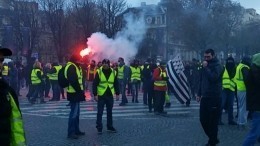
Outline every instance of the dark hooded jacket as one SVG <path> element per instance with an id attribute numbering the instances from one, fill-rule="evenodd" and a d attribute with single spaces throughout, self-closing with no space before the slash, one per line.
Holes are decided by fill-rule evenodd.
<path id="1" fill-rule="evenodd" d="M 210 61 L 208 61 L 208 66 L 204 68 L 204 66 L 201 70 L 200 75 L 199 89 L 198 92 L 198 96 L 200 96 L 203 98 L 220 98 L 221 94 L 222 86 L 222 75 L 224 70 L 217 58 L 214 58 Z"/>
<path id="2" fill-rule="evenodd" d="M 249 70 L 246 82 L 247 93 L 246 91 L 247 97 L 246 101 L 247 105 L 247 110 L 250 111 L 259 111 L 260 113 L 260 66 L 253 64 L 250 70 Z"/>

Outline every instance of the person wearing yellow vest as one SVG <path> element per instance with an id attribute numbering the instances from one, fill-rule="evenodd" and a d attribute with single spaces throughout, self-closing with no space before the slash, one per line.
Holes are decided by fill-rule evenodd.
<path id="1" fill-rule="evenodd" d="M 246 109 L 246 88 L 245 81 L 247 80 L 247 76 L 250 68 L 251 61 L 249 57 L 244 57 L 241 62 L 242 63 L 239 63 L 236 69 L 235 81 L 237 86 L 237 90 L 238 106 L 238 119 L 237 124 L 241 127 L 245 126 L 247 124 L 247 120 L 248 112 Z"/>
<path id="2" fill-rule="evenodd" d="M 0 144 L 2 146 L 18 146 L 16 145 L 22 146 L 26 146 L 26 142 L 25 131 L 24 131 L 22 115 L 19 107 L 19 103 L 17 95 L 15 92 L 2 77 L 2 69 L 3 65 L 2 63 L 4 60 L 4 56 L 11 56 L 12 54 L 11 50 L 7 48 L 1 48 L 0 46 L 0 114 Z"/>
<path id="3" fill-rule="evenodd" d="M 128 102 L 126 95 L 126 84 L 128 79 L 128 75 L 129 69 L 125 64 L 124 59 L 121 57 L 119 57 L 118 62 L 117 77 L 119 84 L 120 93 L 122 97 L 122 100 L 120 104 L 119 105 L 119 106 L 123 106 L 127 104 L 125 103 L 129 103 Z"/>
<path id="4" fill-rule="evenodd" d="M 43 84 L 42 86 L 43 82 L 43 73 L 42 69 L 41 64 L 39 61 L 35 61 L 34 66 L 33 64 L 33 68 L 31 72 L 31 78 L 32 90 L 33 88 L 32 98 L 30 99 L 30 103 L 33 104 L 34 104 L 37 98 L 40 98 L 40 103 L 45 103 L 43 95 Z"/>
<path id="5" fill-rule="evenodd" d="M 79 54 L 73 54 L 70 58 L 69 62 L 66 64 L 64 72 L 65 77 L 68 81 L 70 86 L 66 87 L 67 93 L 67 99 L 69 102 L 70 110 L 68 126 L 68 131 L 67 138 L 72 139 L 78 139 L 79 136 L 85 135 L 85 132 L 80 131 L 79 126 L 80 107 L 80 103 L 81 101 L 85 101 L 85 94 L 83 86 L 85 75 L 80 65 L 81 61 Z"/>
<path id="6" fill-rule="evenodd" d="M 95 77 L 97 69 L 95 60 L 92 60 L 90 64 L 87 68 L 87 76 L 86 74 L 87 87 L 90 94 L 90 101 L 94 101 L 94 97 L 92 89 L 93 87 L 92 88 L 93 84 L 93 81 Z"/>
<path id="7" fill-rule="evenodd" d="M 49 100 L 51 101 L 59 101 L 60 99 L 61 90 L 59 85 L 58 82 L 58 74 L 59 70 L 63 67 L 57 63 L 53 63 L 52 66 L 52 67 L 48 74 L 47 74 L 48 76 L 52 87 L 53 95 L 52 99 Z"/>
<path id="8" fill-rule="evenodd" d="M 167 89 L 168 90 L 167 86 L 167 82 L 168 78 L 165 67 L 166 67 L 166 63 L 167 62 L 161 61 L 157 68 L 155 69 L 153 73 L 154 85 L 154 114 L 157 115 L 166 115 L 167 113 L 168 112 L 164 111 L 165 97 Z"/>
<path id="9" fill-rule="evenodd" d="M 225 106 L 227 106 L 228 116 L 228 124 L 231 125 L 238 125 L 236 124 L 238 123 L 234 122 L 233 111 L 234 98 L 235 96 L 236 84 L 234 80 L 235 75 L 236 71 L 236 68 L 234 59 L 232 57 L 228 57 L 226 60 L 226 62 L 223 75 L 222 76 L 222 103 L 220 112 L 219 125 L 223 125 L 224 124 L 221 119 L 222 119 L 222 112 Z"/>
<path id="10" fill-rule="evenodd" d="M 117 132 L 115 128 L 113 127 L 112 110 L 114 102 L 113 96 L 116 95 L 116 100 L 120 99 L 119 98 L 119 94 L 120 94 L 118 81 L 115 74 L 114 70 L 110 67 L 110 62 L 107 58 L 102 61 L 102 68 L 99 69 L 95 78 L 93 82 L 93 92 L 95 99 L 97 102 L 97 115 L 96 126 L 98 133 L 98 134 L 102 134 L 103 125 L 102 122 L 102 118 L 104 107 L 106 104 L 107 116 L 107 131 L 110 132 L 115 133 Z"/>
<path id="11" fill-rule="evenodd" d="M 138 96 L 139 84 L 141 80 L 141 70 L 139 66 L 139 61 L 135 59 L 133 62 L 133 63 L 130 67 L 130 77 L 132 89 L 132 102 L 135 103 L 133 102 L 137 103 L 139 102 L 138 100 Z"/>

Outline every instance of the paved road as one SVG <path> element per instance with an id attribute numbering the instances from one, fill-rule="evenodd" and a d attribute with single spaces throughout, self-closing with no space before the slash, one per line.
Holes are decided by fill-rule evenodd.
<path id="1" fill-rule="evenodd" d="M 96 103 L 88 101 L 81 103 L 81 115 L 80 126 L 81 130 L 85 131 L 86 135 L 77 140 L 69 140 L 66 138 L 69 107 L 66 107 L 67 101 L 63 100 L 55 102 L 48 102 L 45 104 L 40 104 L 30 105 L 26 100 L 23 95 L 20 99 L 21 109 L 23 114 L 28 145 L 33 146 L 115 146 L 142 146 L 146 145 L 157 146 L 202 146 L 206 144 L 207 138 L 204 133 L 199 122 L 198 114 L 199 104 L 194 101 L 192 102 L 190 107 L 186 107 L 174 102 L 172 107 L 167 109 L 169 117 L 164 117 L 148 113 L 148 108 L 141 103 L 128 103 L 128 105 L 123 107 L 118 106 L 119 101 L 115 101 L 113 114 L 114 120 L 114 126 L 119 132 L 115 134 L 108 133 L 104 131 L 103 135 L 98 135 L 95 127 L 96 107 Z M 219 132 L 220 146 L 240 146 L 249 128 L 248 126 L 243 129 L 239 129 L 235 126 L 230 126 L 226 124 L 219 127 Z M 223 122 L 227 121 L 227 115 L 224 113 Z M 106 118 L 103 118 L 103 124 L 106 128 Z M 140 97 L 139 101 L 142 101 Z"/>

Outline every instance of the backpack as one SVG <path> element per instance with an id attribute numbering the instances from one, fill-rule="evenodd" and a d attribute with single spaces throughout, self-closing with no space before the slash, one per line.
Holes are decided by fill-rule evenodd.
<path id="1" fill-rule="evenodd" d="M 60 86 L 60 87 L 65 88 L 69 86 L 69 82 L 67 78 L 65 76 L 65 69 L 67 65 L 65 66 L 64 66 L 59 70 L 58 75 L 58 82 Z"/>

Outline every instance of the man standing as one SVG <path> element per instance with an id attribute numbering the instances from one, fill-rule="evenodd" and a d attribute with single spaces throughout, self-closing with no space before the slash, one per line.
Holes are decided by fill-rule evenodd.
<path id="1" fill-rule="evenodd" d="M 85 133 L 80 131 L 79 126 L 80 106 L 80 101 L 85 101 L 85 96 L 83 86 L 83 74 L 82 69 L 80 66 L 80 56 L 79 56 L 75 54 L 73 55 L 72 55 L 69 62 L 67 63 L 64 71 L 65 77 L 68 81 L 70 86 L 66 87 L 67 93 L 67 99 L 70 103 L 69 102 L 70 108 L 71 110 L 69 115 L 68 130 L 68 138 L 71 139 L 76 139 L 79 137 L 77 136 L 85 135 Z"/>
<path id="2" fill-rule="evenodd" d="M 205 133 L 208 137 L 209 139 L 207 144 L 205 145 L 214 146 L 219 143 L 218 136 L 218 125 L 219 115 L 221 104 L 221 100 L 222 80 L 222 76 L 223 68 L 220 64 L 218 60 L 215 56 L 214 50 L 210 49 L 208 49 L 204 52 L 204 56 L 205 60 L 203 62 L 203 66 L 201 70 L 199 88 L 197 96 L 197 101 L 200 101 L 200 121 Z"/>
<path id="3" fill-rule="evenodd" d="M 153 73 L 154 85 L 154 113 L 157 115 L 166 115 L 167 113 L 164 109 L 165 98 L 167 89 L 167 82 L 168 78 L 167 76 L 165 66 L 166 68 L 166 62 L 161 61 L 159 66 L 155 69 Z"/>
<path id="4" fill-rule="evenodd" d="M 95 99 L 97 102 L 97 114 L 96 127 L 98 131 L 98 134 L 102 134 L 103 125 L 102 124 L 102 118 L 104 107 L 106 104 L 107 116 L 107 131 L 110 132 L 115 133 L 117 132 L 115 128 L 113 126 L 112 114 L 112 110 L 114 102 L 113 95 L 116 94 L 116 98 L 118 101 L 120 90 L 119 92 L 119 87 L 114 70 L 110 67 L 110 62 L 107 58 L 102 61 L 102 67 L 98 70 L 93 83 L 93 92 Z"/>
<path id="5" fill-rule="evenodd" d="M 63 67 L 56 62 L 52 64 L 52 67 L 49 73 L 49 79 L 52 87 L 53 95 L 52 99 L 49 101 L 59 101 L 60 99 L 60 93 L 61 95 L 60 87 L 58 83 L 58 74 L 59 70 Z"/>
<path id="6" fill-rule="evenodd" d="M 123 58 L 121 56 L 118 60 L 118 71 L 117 78 L 119 83 L 119 87 L 122 98 L 122 102 L 118 105 L 121 106 L 127 105 L 125 104 L 128 103 L 128 101 L 126 95 L 126 85 L 128 78 L 128 70 L 127 66 L 126 66 Z"/>
<path id="7" fill-rule="evenodd" d="M 260 53 L 253 55 L 252 62 L 253 65 L 249 71 L 246 82 L 246 89 L 247 87 L 246 96 L 246 106 L 248 111 L 252 112 L 252 124 L 250 132 L 247 135 L 244 141 L 243 146 L 252 146 L 256 143 L 257 139 L 257 137 L 259 141 L 260 135 L 260 89 L 259 91 L 260 83 Z"/>
<path id="8" fill-rule="evenodd" d="M 87 74 L 86 78 L 87 82 L 87 87 L 90 94 L 90 101 L 94 101 L 94 97 L 92 89 L 93 81 L 95 77 L 97 68 L 96 69 L 96 64 L 95 60 L 92 60 L 90 64 L 87 68 Z"/>
<path id="9" fill-rule="evenodd" d="M 237 86 L 237 90 L 238 106 L 238 119 L 237 123 L 239 127 L 243 127 L 246 125 L 247 121 L 248 111 L 246 111 L 246 89 L 245 82 L 247 79 L 248 74 L 249 70 L 249 67 L 251 63 L 251 61 L 249 57 L 244 57 L 237 67 L 236 70 L 235 81 Z"/>
<path id="10" fill-rule="evenodd" d="M 10 50 L 6 48 L 1 48 L 0 46 L 0 145 L 3 146 L 8 146 L 10 145 L 15 146 L 19 145 L 20 146 L 24 146 L 26 145 L 25 132 L 24 132 L 22 116 L 19 106 L 18 98 L 15 92 L 2 77 L 2 72 L 3 66 L 4 56 L 11 56 L 12 54 L 11 50 Z"/>
<path id="11" fill-rule="evenodd" d="M 220 112 L 219 125 L 223 125 L 224 124 L 221 119 L 222 115 L 222 110 L 223 110 L 225 105 L 227 105 L 228 117 L 228 124 L 231 125 L 238 125 L 236 124 L 238 123 L 234 122 L 233 111 L 233 107 L 235 94 L 236 84 L 234 80 L 235 75 L 236 71 L 236 68 L 234 59 L 232 57 L 228 57 L 230 58 L 227 58 L 225 68 L 224 73 L 222 77 L 222 103 Z"/>
<path id="12" fill-rule="evenodd" d="M 139 66 L 139 63 L 137 59 L 136 58 L 133 62 L 133 63 L 130 67 L 130 75 L 129 75 L 131 79 L 132 93 L 132 102 L 135 103 L 133 102 L 137 103 L 139 102 L 138 99 L 138 95 L 139 85 L 138 87 L 140 80 L 141 82 L 141 70 Z"/>

